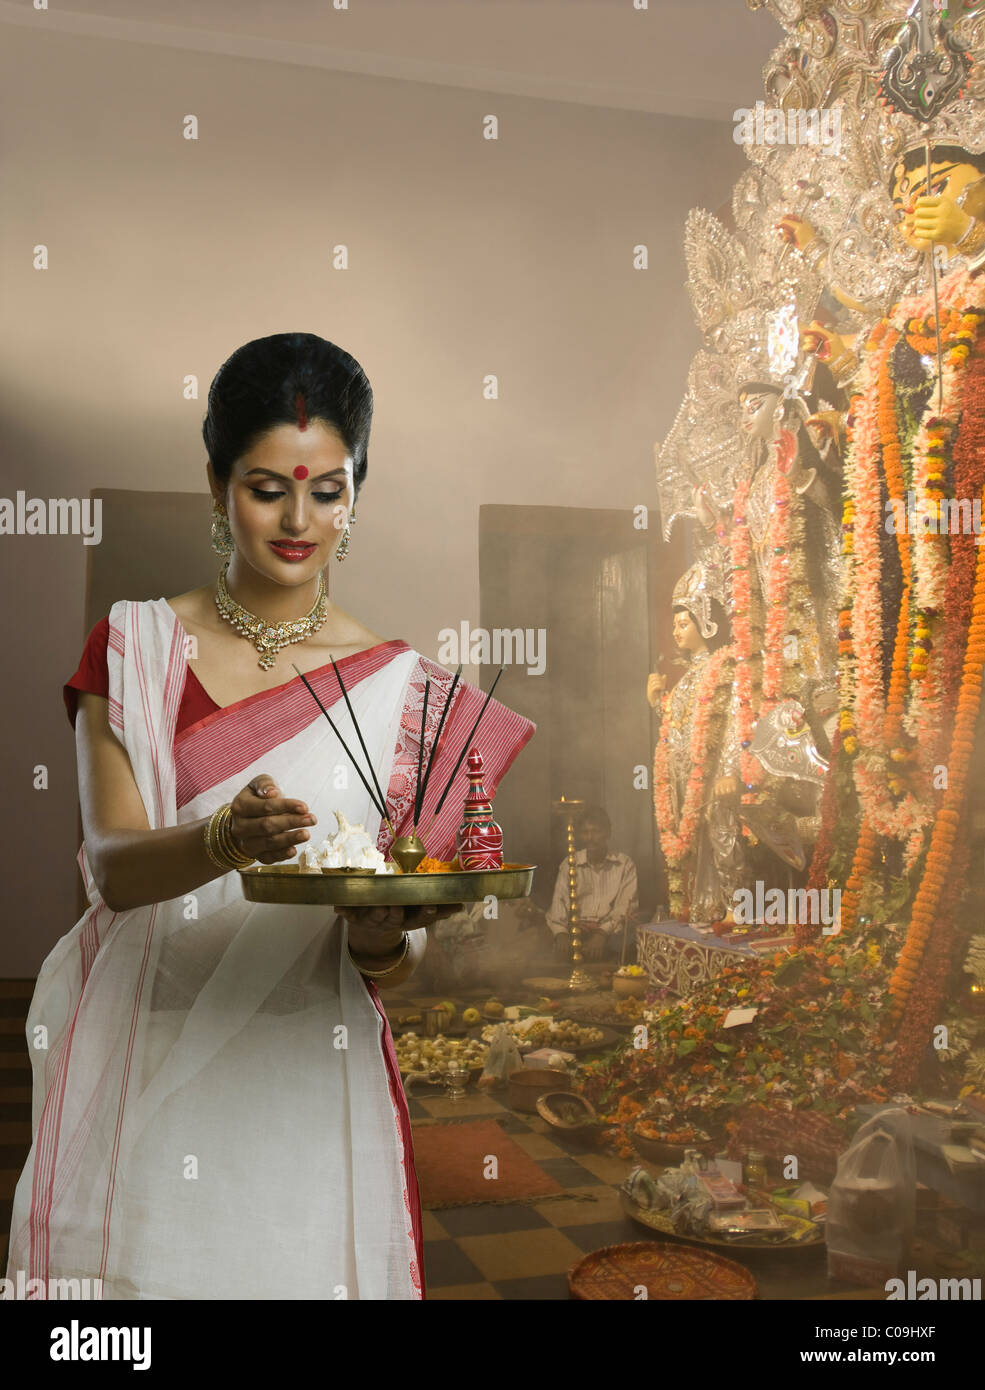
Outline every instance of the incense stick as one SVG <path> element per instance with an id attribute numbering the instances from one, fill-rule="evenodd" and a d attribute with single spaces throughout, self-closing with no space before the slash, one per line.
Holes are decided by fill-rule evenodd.
<path id="1" fill-rule="evenodd" d="M 417 775 L 415 791 L 414 806 L 413 833 L 416 834 L 417 826 L 420 813 L 421 799 L 422 771 L 423 751 L 426 727 L 427 712 L 429 700 L 430 680 L 426 676 L 422 710 L 421 727 L 417 765 Z"/>
<path id="2" fill-rule="evenodd" d="M 330 659 L 349 712 L 350 716 L 375 785 L 381 804 L 384 808 L 383 815 L 393 835 L 396 839 L 396 832 L 385 812 L 386 801 L 378 780 L 372 760 L 369 754 L 338 666 L 330 651 L 329 653 Z"/>
<path id="3" fill-rule="evenodd" d="M 395 839 L 395 831 L 386 813 L 385 804 L 380 804 L 359 767 L 331 717 L 311 685 L 303 673 L 292 663 L 293 667 L 304 683 L 328 721 L 332 729 L 353 765 L 365 788 L 375 809 L 389 828 Z"/>
<path id="4" fill-rule="evenodd" d="M 447 697 L 431 748 L 424 774 L 423 785 L 421 791 L 418 815 L 423 811 L 432 766 L 445 723 L 457 685 L 461 675 L 462 663 L 460 662 L 458 666 Z"/>
<path id="5" fill-rule="evenodd" d="M 505 665 L 500 667 L 499 671 L 487 695 L 473 726 L 466 739 L 453 771 L 435 808 L 434 815 L 428 827 L 428 832 L 432 828 L 447 797 L 459 769 L 494 692 L 497 684 L 505 669 Z"/>

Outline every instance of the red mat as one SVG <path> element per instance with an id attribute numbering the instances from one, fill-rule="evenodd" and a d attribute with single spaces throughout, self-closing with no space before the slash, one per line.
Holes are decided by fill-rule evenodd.
<path id="1" fill-rule="evenodd" d="M 466 1123 L 415 1126 L 413 1133 L 414 1160 L 421 1191 L 422 1206 L 431 1209 L 450 1206 L 517 1201 L 535 1201 L 563 1194 L 564 1189 L 550 1176 L 492 1120 Z M 495 1177 L 484 1177 L 485 1172 L 497 1172 Z"/>

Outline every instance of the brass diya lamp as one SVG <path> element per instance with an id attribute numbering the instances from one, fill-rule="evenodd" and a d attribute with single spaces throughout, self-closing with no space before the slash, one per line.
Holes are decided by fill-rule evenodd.
<path id="1" fill-rule="evenodd" d="M 390 858 L 397 863 L 403 873 L 412 874 L 426 855 L 426 847 L 418 835 L 415 826 L 411 835 L 403 835 L 396 838 L 391 845 Z"/>
<path id="2" fill-rule="evenodd" d="M 593 988 L 593 980 L 582 968 L 581 940 L 576 883 L 575 850 L 575 821 L 577 813 L 585 804 L 583 800 L 566 798 L 562 795 L 559 801 L 552 803 L 553 812 L 565 817 L 567 844 L 569 902 L 569 917 L 573 967 L 569 982 L 569 989 L 576 992 Z"/>

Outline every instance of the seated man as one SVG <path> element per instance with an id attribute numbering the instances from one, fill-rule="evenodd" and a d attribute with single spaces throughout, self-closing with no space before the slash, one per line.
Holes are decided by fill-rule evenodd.
<path id="1" fill-rule="evenodd" d="M 586 961 L 598 961 L 606 957 L 618 962 L 623 950 L 624 929 L 635 925 L 638 908 L 637 866 L 626 854 L 608 850 L 612 823 L 603 807 L 587 805 L 581 813 L 576 830 L 578 848 L 575 854 L 576 891 L 583 956 Z M 569 960 L 571 949 L 569 922 L 569 867 L 566 857 L 559 867 L 552 904 L 545 921 L 553 936 L 556 957 Z M 635 942 L 631 942 L 628 954 L 635 959 Z"/>

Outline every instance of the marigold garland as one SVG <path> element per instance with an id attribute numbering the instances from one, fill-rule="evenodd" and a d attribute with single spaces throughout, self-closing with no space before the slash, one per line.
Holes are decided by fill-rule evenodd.
<path id="1" fill-rule="evenodd" d="M 914 902 L 908 934 L 889 985 L 894 1015 L 900 1013 L 920 972 L 943 889 L 948 882 L 957 845 L 981 700 L 982 672 L 985 665 L 985 547 L 978 547 L 972 613 L 961 686 L 947 764 L 948 779 L 941 810 L 937 813 L 923 875 Z"/>
<path id="2" fill-rule="evenodd" d="M 915 586 L 921 603 L 913 630 L 915 648 L 928 654 L 928 622 L 943 608 L 944 653 L 937 665 L 934 689 L 927 695 L 927 670 L 920 671 L 908 717 L 910 730 L 926 748 L 924 769 L 943 745 L 942 712 L 955 712 L 946 761 L 947 780 L 930 836 L 930 843 L 914 899 L 907 936 L 889 983 L 892 1016 L 911 1029 L 913 1009 L 907 1007 L 919 977 L 924 998 L 935 993 L 928 987 L 946 967 L 954 911 L 961 892 L 958 865 L 966 851 L 962 820 L 981 701 L 982 675 L 985 664 L 985 548 L 968 536 L 955 532 L 951 564 L 945 568 L 942 557 L 946 536 L 935 533 L 933 546 L 919 530 L 914 547 Z M 964 270 L 944 281 L 942 296 L 952 301 L 941 327 L 948 340 L 944 363 L 944 409 L 925 414 L 914 439 L 914 479 L 927 507 L 938 506 L 949 468 L 947 454 L 953 440 L 955 451 L 952 485 L 955 497 L 985 502 L 985 426 L 981 423 L 985 398 L 985 357 L 980 350 L 985 311 L 966 302 L 981 292 L 979 284 Z M 911 315 L 909 337 L 920 340 L 920 322 L 930 322 L 925 312 Z M 912 860 L 920 851 L 917 837 L 912 837 L 907 847 Z M 965 653 L 958 682 L 955 649 Z M 892 493 L 890 474 L 895 456 L 890 448 L 886 477 Z"/>
<path id="3" fill-rule="evenodd" d="M 706 800 L 707 783 L 712 770 L 708 765 L 709 748 L 715 742 L 711 737 L 713 717 L 722 716 L 731 686 L 732 648 L 724 647 L 711 654 L 695 689 L 696 710 L 692 722 L 689 750 L 690 768 L 683 806 L 675 828 L 670 793 L 671 768 L 668 723 L 671 695 L 669 691 L 664 699 L 664 715 L 654 757 L 653 782 L 654 803 L 662 848 L 669 867 L 678 868 L 693 848 L 700 816 Z"/>
<path id="4" fill-rule="evenodd" d="M 847 699 L 852 710 L 859 747 L 854 774 L 867 821 L 874 832 L 901 840 L 928 823 L 932 807 L 921 801 L 902 776 L 909 749 L 900 743 L 910 674 L 909 645 L 912 568 L 909 540 L 904 528 L 896 527 L 896 540 L 903 581 L 900 608 L 893 638 L 891 671 L 886 691 L 883 687 L 883 580 L 879 535 L 884 522 L 880 514 L 880 461 L 890 502 L 904 505 L 904 483 L 891 361 L 901 332 L 890 323 L 876 339 L 875 350 L 867 365 L 864 398 L 857 411 L 849 484 L 856 498 L 857 514 L 848 578 L 855 590 L 851 613 L 851 650 L 847 664 Z"/>
<path id="5" fill-rule="evenodd" d="M 985 484 L 985 359 L 980 349 L 985 310 L 972 303 L 982 289 L 967 271 L 957 271 L 941 287 L 944 362 L 942 411 L 929 406 L 918 424 L 908 458 L 903 458 L 901 420 L 892 372 L 896 345 L 904 337 L 915 350 L 934 342 L 928 295 L 904 301 L 869 336 L 857 395 L 851 404 L 843 518 L 844 596 L 839 621 L 840 741 L 844 755 L 850 758 L 860 802 L 858 837 L 842 900 L 842 931 L 855 928 L 860 892 L 878 863 L 882 835 L 902 841 L 904 872 L 911 872 L 928 849 L 914 897 L 910 928 L 891 983 L 892 1008 L 898 1019 L 923 968 L 934 921 L 942 915 L 941 894 L 953 869 L 985 662 L 985 556 L 973 537 L 944 530 L 939 504 L 950 490 L 956 498 L 978 499 Z M 883 686 L 882 571 L 880 493 L 883 480 L 894 513 L 902 586 L 888 685 Z M 820 881 L 832 854 L 830 839 L 816 851 L 810 878 Z M 941 799 L 932 775 L 947 748 L 948 784 Z M 956 709 L 955 722 L 949 739 L 945 716 Z M 908 506 L 907 471 L 917 507 Z"/>
<path id="6" fill-rule="evenodd" d="M 736 663 L 737 713 L 738 733 L 740 744 L 740 775 L 742 783 L 742 800 L 747 803 L 755 800 L 761 783 L 762 769 L 750 749 L 758 707 L 757 694 L 761 692 L 761 682 L 757 680 L 758 653 L 753 640 L 754 611 L 757 615 L 759 606 L 753 595 L 754 586 L 751 573 L 752 551 L 746 515 L 746 508 L 750 487 L 749 480 L 742 480 L 737 489 L 733 506 L 733 525 L 731 533 L 732 566 L 733 630 Z"/>
<path id="7" fill-rule="evenodd" d="M 855 776 L 865 816 L 874 831 L 904 842 L 904 869 L 912 870 L 923 850 L 936 799 L 931 775 L 938 760 L 942 710 L 956 697 L 946 686 L 949 669 L 934 630 L 941 627 L 948 577 L 948 535 L 941 532 L 940 503 L 948 485 L 949 450 L 964 403 L 965 367 L 983 316 L 979 309 L 962 307 L 959 301 L 979 291 L 966 272 L 959 272 L 946 281 L 941 293 L 952 300 L 942 321 L 945 341 L 942 412 L 926 411 L 914 435 L 910 460 L 904 460 L 892 367 L 894 350 L 902 337 L 918 342 L 932 327 L 925 298 L 906 300 L 870 335 L 859 396 L 853 402 L 853 424 L 846 475 L 849 497 L 843 521 L 847 589 L 839 643 L 843 730 L 846 752 L 855 751 L 850 739 L 857 735 Z M 893 509 L 902 588 L 888 687 L 883 693 L 883 666 L 880 471 Z M 905 472 L 910 463 L 916 512 L 910 507 Z M 860 866 L 871 857 L 863 847 Z"/>

